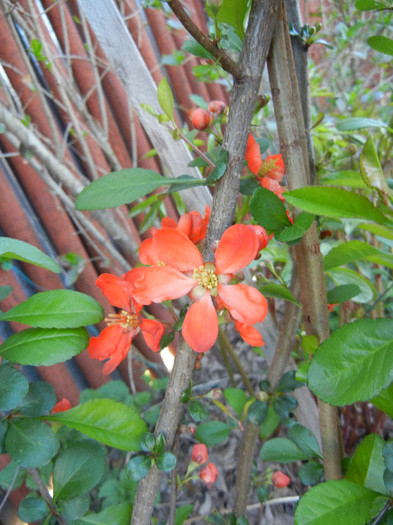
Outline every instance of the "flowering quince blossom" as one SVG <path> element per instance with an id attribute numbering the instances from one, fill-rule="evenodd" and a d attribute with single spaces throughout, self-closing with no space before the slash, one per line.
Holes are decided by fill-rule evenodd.
<path id="1" fill-rule="evenodd" d="M 281 471 L 277 471 L 273 473 L 272 477 L 272 481 L 273 485 L 279 488 L 283 488 L 288 486 L 290 482 L 290 478 L 282 472 Z"/>
<path id="2" fill-rule="evenodd" d="M 101 360 L 108 359 L 103 368 L 103 375 L 110 374 L 127 355 L 134 337 L 141 331 L 148 346 L 154 351 L 158 351 L 161 338 L 164 332 L 164 325 L 159 321 L 142 318 L 141 311 L 143 306 L 135 301 L 129 294 L 129 283 L 125 278 L 120 278 L 110 274 L 103 274 L 98 277 L 96 284 L 111 304 L 121 309 L 120 313 L 111 313 L 105 320 L 108 326 L 104 329 L 98 337 L 91 337 L 88 348 L 90 357 Z"/>
<path id="3" fill-rule="evenodd" d="M 182 328 L 183 337 L 191 348 L 197 352 L 204 352 L 211 348 L 217 339 L 218 331 L 218 319 L 214 302 L 218 308 L 226 308 L 234 320 L 246 325 L 251 325 L 263 321 L 267 312 L 267 302 L 263 295 L 255 288 L 241 283 L 232 285 L 229 284 L 236 272 L 247 266 L 256 256 L 259 246 L 259 240 L 256 234 L 244 224 L 230 226 L 224 233 L 215 252 L 215 263 L 208 262 L 204 263 L 201 253 L 188 237 L 179 231 L 171 228 L 164 228 L 156 232 L 146 249 L 141 245 L 140 256 L 141 262 L 148 261 L 155 266 L 146 269 L 141 277 L 134 281 L 133 295 L 140 304 L 147 304 L 180 298 L 189 293 L 193 303 L 187 311 Z"/>
<path id="4" fill-rule="evenodd" d="M 70 401 L 66 398 L 64 397 L 54 405 L 54 406 L 50 412 L 51 414 L 55 414 L 61 412 L 66 411 L 72 408 Z"/>
<path id="5" fill-rule="evenodd" d="M 208 463 L 208 464 L 204 466 L 200 469 L 199 476 L 202 481 L 206 484 L 207 488 L 209 488 L 213 485 L 216 480 L 218 476 L 218 471 L 216 467 L 213 463 Z"/>
<path id="6" fill-rule="evenodd" d="M 195 244 L 197 244 L 205 238 L 210 214 L 210 207 L 206 206 L 205 211 L 205 215 L 204 219 L 198 211 L 192 211 L 181 216 L 178 223 L 172 219 L 164 217 L 161 222 L 161 227 L 165 227 L 174 228 L 183 233 Z M 159 229 L 152 227 L 151 232 L 153 235 Z"/>
<path id="7" fill-rule="evenodd" d="M 249 168 L 255 175 L 257 175 L 262 164 L 262 160 L 261 155 L 260 148 L 258 144 L 251 133 L 250 133 L 248 138 L 245 155 L 245 158 Z"/>
<path id="8" fill-rule="evenodd" d="M 204 463 L 208 460 L 208 450 L 205 444 L 196 444 L 198 445 L 194 445 L 192 452 L 192 461 L 199 464 L 200 465 Z"/>

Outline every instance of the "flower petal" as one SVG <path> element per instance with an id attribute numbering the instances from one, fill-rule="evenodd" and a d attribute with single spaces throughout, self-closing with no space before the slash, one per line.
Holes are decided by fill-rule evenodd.
<path id="1" fill-rule="evenodd" d="M 131 345 L 132 338 L 136 331 L 124 331 L 120 325 L 113 325 L 105 328 L 98 337 L 92 337 L 89 342 L 88 349 L 90 357 L 100 360 L 109 359 L 105 364 L 103 368 L 103 374 L 106 375 L 111 373 L 119 364 L 127 354 Z"/>
<path id="2" fill-rule="evenodd" d="M 160 343 L 162 336 L 164 332 L 164 324 L 156 320 L 142 318 L 140 322 L 140 328 L 144 339 L 147 345 L 156 353 L 160 348 Z"/>
<path id="3" fill-rule="evenodd" d="M 273 192 L 274 193 L 283 201 L 285 200 L 283 196 L 282 195 L 285 190 L 284 189 L 277 181 L 266 176 L 265 176 L 261 178 L 260 179 L 261 186 Z"/>
<path id="4" fill-rule="evenodd" d="M 258 346 L 262 346 L 265 344 L 263 340 L 262 336 L 258 330 L 253 326 L 248 325 L 238 322 L 240 321 L 235 321 L 235 327 L 244 341 L 251 346 L 255 347 Z"/>
<path id="5" fill-rule="evenodd" d="M 179 271 L 190 271 L 203 264 L 202 256 L 198 249 L 188 237 L 176 229 L 168 228 L 163 228 L 156 233 L 153 238 L 153 242 L 155 253 L 159 254 L 159 260 L 166 263 Z"/>
<path id="6" fill-rule="evenodd" d="M 133 292 L 133 297 L 140 303 L 146 305 L 151 304 L 151 302 L 161 302 L 165 300 L 176 299 L 185 295 L 198 283 L 196 281 L 186 276 L 180 272 L 169 266 L 154 266 L 145 270 L 143 277 L 135 281 L 135 288 Z"/>
<path id="7" fill-rule="evenodd" d="M 104 273 L 97 278 L 96 283 L 111 305 L 127 310 L 128 310 L 130 306 L 130 302 L 129 297 L 127 292 L 122 285 L 122 281 L 119 277 L 110 274 Z"/>
<path id="8" fill-rule="evenodd" d="M 209 292 L 206 292 L 199 300 L 192 304 L 186 314 L 182 329 L 182 335 L 189 346 L 196 352 L 204 352 L 210 349 L 216 341 L 218 334 L 218 317 Z"/>
<path id="9" fill-rule="evenodd" d="M 236 224 L 227 229 L 222 236 L 215 253 L 216 274 L 227 274 L 234 273 L 247 266 L 256 256 L 259 246 L 259 241 L 257 235 L 249 228 L 243 224 Z"/>
<path id="10" fill-rule="evenodd" d="M 142 264 L 149 265 L 153 265 L 157 264 L 160 260 L 159 255 L 155 249 L 153 242 L 153 238 L 148 238 L 142 242 L 139 248 L 139 259 Z"/>
<path id="11" fill-rule="evenodd" d="M 264 296 L 254 287 L 242 284 L 230 285 L 225 285 L 219 284 L 218 287 L 219 297 L 234 319 L 248 325 L 252 325 L 258 322 L 262 322 L 267 314 L 267 302 Z"/>
<path id="12" fill-rule="evenodd" d="M 185 234 L 194 244 L 197 244 L 203 240 L 206 235 L 207 228 L 210 214 L 210 207 L 206 205 L 205 212 L 205 216 L 203 219 L 200 213 L 196 211 L 192 211 L 181 216 L 179 220 L 178 230 Z"/>
<path id="13" fill-rule="evenodd" d="M 256 175 L 257 175 L 262 163 L 260 148 L 258 144 L 250 132 L 248 138 L 245 155 L 245 159 L 247 163 L 250 170 Z"/>
<path id="14" fill-rule="evenodd" d="M 283 159 L 281 154 L 275 154 L 277 155 L 272 155 L 267 157 L 265 162 L 273 162 L 275 163 L 275 167 L 265 174 L 266 176 L 279 182 L 283 177 L 285 170 Z"/>

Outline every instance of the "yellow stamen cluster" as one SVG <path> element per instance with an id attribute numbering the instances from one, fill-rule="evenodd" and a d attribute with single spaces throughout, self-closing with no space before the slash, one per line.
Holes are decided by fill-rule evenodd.
<path id="1" fill-rule="evenodd" d="M 266 161 L 262 161 L 262 164 L 260 169 L 259 170 L 258 174 L 259 176 L 263 176 L 270 172 L 271 171 L 277 168 L 276 161 L 272 159 L 273 160 Z"/>
<path id="2" fill-rule="evenodd" d="M 215 271 L 216 270 L 214 265 L 210 263 L 205 264 L 207 265 L 202 265 L 197 268 L 195 268 L 193 274 L 192 278 L 197 280 L 198 284 L 207 290 L 212 291 L 216 289 L 219 283 Z"/>
<path id="3" fill-rule="evenodd" d="M 127 329 L 133 329 L 139 326 L 138 315 L 130 313 L 124 310 L 120 310 L 122 311 L 118 313 L 111 313 L 105 318 L 105 322 L 106 322 L 108 326 L 119 324 L 122 328 Z"/>

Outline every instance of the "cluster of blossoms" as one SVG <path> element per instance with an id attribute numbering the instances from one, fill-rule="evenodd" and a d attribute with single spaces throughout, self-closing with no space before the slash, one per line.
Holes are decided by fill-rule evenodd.
<path id="1" fill-rule="evenodd" d="M 200 469 L 199 473 L 199 477 L 206 485 L 209 489 L 213 485 L 216 480 L 218 475 L 218 471 L 215 465 L 209 462 Z M 192 452 L 192 458 L 191 469 L 189 466 L 188 473 L 195 468 L 193 464 L 202 465 L 208 461 L 208 451 L 206 445 L 202 444 L 194 445 Z"/>
<path id="2" fill-rule="evenodd" d="M 226 230 L 215 249 L 215 262 L 204 262 L 201 253 L 196 245 L 205 238 L 210 211 L 207 207 L 205 217 L 194 211 L 182 216 L 178 223 L 168 218 L 163 219 L 161 228 L 152 230 L 152 237 L 142 242 L 139 252 L 140 261 L 144 266 L 138 267 L 119 277 L 103 273 L 97 280 L 97 284 L 110 303 L 121 310 L 106 317 L 107 326 L 98 337 L 90 338 L 89 349 L 90 357 L 101 360 L 108 359 L 103 368 L 103 374 L 110 374 L 127 354 L 133 338 L 141 331 L 147 345 L 154 351 L 158 351 L 165 327 L 163 323 L 142 316 L 142 306 L 178 299 L 188 294 L 192 302 L 186 314 L 182 328 L 182 335 L 190 347 L 197 352 L 204 352 L 212 347 L 218 336 L 218 311 L 226 310 L 243 339 L 252 346 L 264 345 L 262 337 L 253 325 L 263 321 L 267 312 L 267 301 L 257 289 L 242 283 L 230 284 L 237 272 L 247 266 L 267 244 L 269 239 L 265 230 L 259 226 L 236 224 Z"/>
<path id="3" fill-rule="evenodd" d="M 211 122 L 219 115 L 223 113 L 226 107 L 225 103 L 218 100 L 214 100 L 209 102 L 207 110 L 201 108 L 191 109 L 189 112 L 189 116 L 194 127 L 200 131 L 204 130 L 208 128 Z"/>

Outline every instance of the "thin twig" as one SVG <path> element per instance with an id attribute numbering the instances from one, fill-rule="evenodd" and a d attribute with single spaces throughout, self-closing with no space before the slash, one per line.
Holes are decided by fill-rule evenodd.
<path id="1" fill-rule="evenodd" d="M 57 520 L 60 525 L 69 525 L 67 520 L 62 517 L 57 511 L 55 506 L 53 504 L 53 499 L 50 494 L 45 484 L 41 478 L 38 469 L 34 468 L 26 468 L 26 471 L 29 473 L 37 487 L 40 494 L 47 504 L 53 515 L 55 515 Z"/>
<path id="2" fill-rule="evenodd" d="M 19 464 L 16 468 L 15 473 L 9 487 L 0 504 L 0 514 L 13 489 L 15 483 L 17 479 L 17 478 L 20 468 Z"/>

